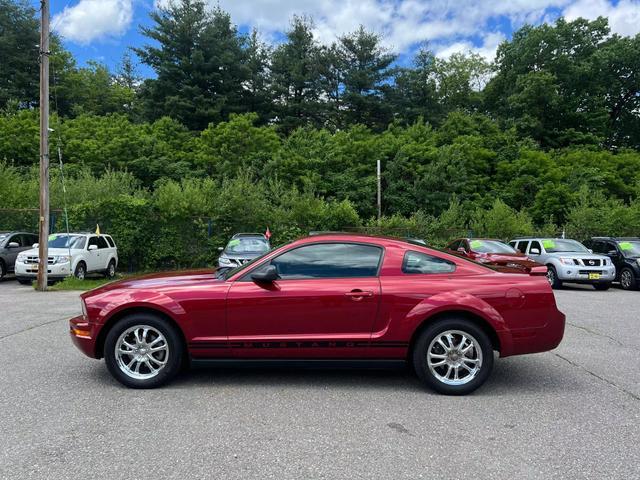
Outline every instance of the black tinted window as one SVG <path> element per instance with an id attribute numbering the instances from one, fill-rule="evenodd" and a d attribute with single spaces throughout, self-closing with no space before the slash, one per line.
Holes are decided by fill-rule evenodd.
<path id="1" fill-rule="evenodd" d="M 425 274 L 446 273 L 453 272 L 456 266 L 453 262 L 423 253 L 414 251 L 407 251 L 404 257 L 402 268 L 403 273 L 414 274 Z"/>
<path id="2" fill-rule="evenodd" d="M 100 249 L 104 249 L 109 248 L 109 247 L 105 238 L 106 237 L 101 236 L 99 237 L 98 238 L 98 248 Z"/>
<path id="3" fill-rule="evenodd" d="M 451 250 L 455 251 L 459 248 L 460 244 L 460 240 L 458 240 L 453 242 L 447 247 Z"/>
<path id="4" fill-rule="evenodd" d="M 24 246 L 22 236 L 20 235 L 14 235 L 14 236 L 10 238 L 8 244 L 7 242 L 7 246 L 9 243 L 17 243 L 20 247 Z"/>
<path id="5" fill-rule="evenodd" d="M 275 266 L 279 275 L 283 279 L 354 277 L 376 277 L 383 249 L 373 246 L 356 244 L 328 243 L 326 244 L 316 244 L 300 247 L 285 253 L 271 260 L 270 264 Z"/>
<path id="6" fill-rule="evenodd" d="M 539 242 L 537 241 L 532 241 L 531 244 L 529 251 L 531 252 L 531 250 L 536 249 L 538 250 L 538 253 L 542 252 L 541 246 Z"/>
<path id="7" fill-rule="evenodd" d="M 110 247 L 114 248 L 115 246 L 114 242 L 111 237 L 105 237 Z"/>
<path id="8" fill-rule="evenodd" d="M 93 245 L 99 246 L 98 245 L 98 238 L 96 237 L 90 237 L 87 247 L 87 248 Z"/>

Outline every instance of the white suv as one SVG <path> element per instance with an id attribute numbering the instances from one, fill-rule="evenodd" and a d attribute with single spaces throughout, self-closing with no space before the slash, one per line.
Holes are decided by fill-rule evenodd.
<path id="1" fill-rule="evenodd" d="M 60 279 L 72 275 L 80 279 L 84 279 L 87 273 L 99 272 L 109 278 L 114 278 L 118 262 L 117 248 L 111 236 L 86 233 L 62 233 L 50 235 L 48 245 L 48 278 L 52 280 Z M 38 269 L 38 258 L 39 252 L 36 243 L 33 249 L 22 252 L 18 255 L 15 264 L 15 274 L 18 281 L 24 284 L 29 284 L 37 277 Z"/>

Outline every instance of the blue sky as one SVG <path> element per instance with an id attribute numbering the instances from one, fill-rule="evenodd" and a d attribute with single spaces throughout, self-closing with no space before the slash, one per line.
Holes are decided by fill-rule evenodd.
<path id="1" fill-rule="evenodd" d="M 212 6 L 219 5 L 231 14 L 233 20 L 243 32 L 256 27 L 267 42 L 278 43 L 293 14 L 310 16 L 314 19 L 316 36 L 322 43 L 329 43 L 342 34 L 355 30 L 360 24 L 383 35 L 386 46 L 400 55 L 400 62 L 407 62 L 417 47 L 426 43 L 440 56 L 445 57 L 455 52 L 474 51 L 492 60 L 499 42 L 509 38 L 513 31 L 526 23 L 537 24 L 553 21 L 562 15 L 569 19 L 584 17 L 592 19 L 601 16 L 608 17 L 613 31 L 622 35 L 634 35 L 640 32 L 640 0 L 348 0 L 206 0 Z M 139 33 L 139 25 L 150 25 L 149 11 L 171 0 L 61 0 L 52 2 L 52 27 L 64 40 L 65 44 L 81 65 L 93 59 L 115 69 L 128 47 L 143 45 L 148 40 Z M 146 76 L 153 75 L 149 69 L 140 64 L 139 72 Z M 35 0 L 31 0 L 35 7 L 40 3 Z"/>

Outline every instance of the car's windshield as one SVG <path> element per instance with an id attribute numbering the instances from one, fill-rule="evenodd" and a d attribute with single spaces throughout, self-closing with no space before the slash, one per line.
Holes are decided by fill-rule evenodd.
<path id="1" fill-rule="evenodd" d="M 542 239 L 542 244 L 547 253 L 569 252 L 588 253 L 588 249 L 578 242 L 574 240 L 560 239 Z"/>
<path id="2" fill-rule="evenodd" d="M 237 267 L 233 268 L 218 269 L 216 273 L 216 278 L 222 278 L 226 280 L 240 271 L 249 267 L 259 261 L 268 254 L 272 252 L 266 251 L 261 255 L 244 264 Z"/>
<path id="3" fill-rule="evenodd" d="M 509 245 L 497 240 L 482 240 L 474 239 L 469 242 L 472 251 L 480 253 L 491 253 L 514 254 L 518 252 L 515 249 Z"/>
<path id="4" fill-rule="evenodd" d="M 618 246 L 625 257 L 640 257 L 640 241 L 618 241 Z"/>
<path id="5" fill-rule="evenodd" d="M 7 238 L 8 234 L 9 233 L 4 233 L 0 232 L 0 243 L 1 245 L 3 241 Z"/>
<path id="6" fill-rule="evenodd" d="M 262 253 L 269 250 L 269 244 L 266 239 L 255 237 L 246 237 L 233 239 L 227 244 L 225 250 L 226 253 L 234 254 L 249 253 Z"/>
<path id="7" fill-rule="evenodd" d="M 85 237 L 81 235 L 65 235 L 50 235 L 48 243 L 49 248 L 55 248 L 80 249 L 84 248 L 85 241 Z"/>

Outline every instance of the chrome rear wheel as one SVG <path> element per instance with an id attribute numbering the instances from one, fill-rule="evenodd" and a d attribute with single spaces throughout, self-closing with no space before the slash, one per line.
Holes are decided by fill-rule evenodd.
<path id="1" fill-rule="evenodd" d="M 482 367 L 482 351 L 478 342 L 471 334 L 458 330 L 447 330 L 434 338 L 429 346 L 427 356 L 428 367 L 435 378 L 447 385 L 463 385 L 468 383 L 476 377 Z"/>

